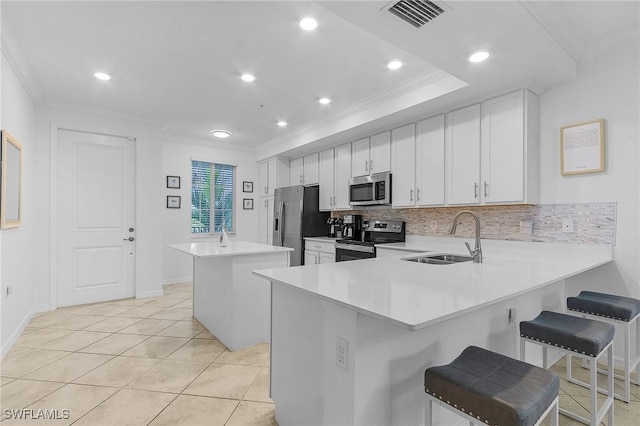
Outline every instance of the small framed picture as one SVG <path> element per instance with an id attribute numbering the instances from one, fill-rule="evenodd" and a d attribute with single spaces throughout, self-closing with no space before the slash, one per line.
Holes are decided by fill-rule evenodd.
<path id="1" fill-rule="evenodd" d="M 167 188 L 171 188 L 180 189 L 180 183 L 181 179 L 180 176 L 167 176 L 166 186 Z"/>
<path id="2" fill-rule="evenodd" d="M 605 151 L 604 142 L 604 118 L 561 127 L 561 175 L 565 176 L 568 175 L 599 172 L 605 171 L 604 157 Z"/>
<path id="3" fill-rule="evenodd" d="M 181 206 L 181 197 L 179 196 L 167 196 L 167 208 L 174 208 L 179 209 Z"/>
<path id="4" fill-rule="evenodd" d="M 253 182 L 249 181 L 243 181 L 243 192 L 248 193 L 253 193 Z"/>
<path id="5" fill-rule="evenodd" d="M 245 198 L 244 200 L 243 198 L 243 209 L 246 210 L 252 210 L 254 207 L 254 200 L 249 198 Z"/>

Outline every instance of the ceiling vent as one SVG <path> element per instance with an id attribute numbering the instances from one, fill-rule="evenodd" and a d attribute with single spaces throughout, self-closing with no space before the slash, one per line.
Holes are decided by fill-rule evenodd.
<path id="1" fill-rule="evenodd" d="M 388 11 L 415 27 L 418 28 L 433 20 L 440 15 L 445 12 L 445 9 L 431 1 L 425 0 L 402 0 L 392 5 L 388 10 Z"/>

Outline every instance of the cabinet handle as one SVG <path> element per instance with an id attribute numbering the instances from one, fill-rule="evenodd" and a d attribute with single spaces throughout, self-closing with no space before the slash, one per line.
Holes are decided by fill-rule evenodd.
<path id="1" fill-rule="evenodd" d="M 302 175 L 299 175 L 299 183 L 302 183 Z"/>
<path id="2" fill-rule="evenodd" d="M 413 190 L 411 187 L 410 192 L 410 201 L 413 201 Z"/>
<path id="3" fill-rule="evenodd" d="M 488 185 L 486 181 L 484 181 L 484 197 L 487 198 L 488 196 L 488 189 L 487 191 Z"/>
<path id="4" fill-rule="evenodd" d="M 315 263 L 318 264 L 320 263 L 319 254 L 316 254 L 316 258 Z"/>
<path id="5" fill-rule="evenodd" d="M 369 161 L 369 165 L 370 171 L 373 171 L 373 160 L 370 159 Z"/>
<path id="6" fill-rule="evenodd" d="M 334 195 L 333 200 L 333 204 L 335 207 L 336 203 L 336 198 Z"/>
<path id="7" fill-rule="evenodd" d="M 365 160 L 365 171 L 368 171 L 369 169 L 369 161 L 367 160 Z"/>
<path id="8" fill-rule="evenodd" d="M 420 201 L 420 190 L 418 187 L 416 190 L 416 201 Z"/>
<path id="9" fill-rule="evenodd" d="M 478 198 L 478 184 L 476 181 L 474 184 L 474 198 Z"/>
<path id="10" fill-rule="evenodd" d="M 267 193 L 268 195 L 268 186 L 265 186 L 264 190 L 266 195 Z"/>

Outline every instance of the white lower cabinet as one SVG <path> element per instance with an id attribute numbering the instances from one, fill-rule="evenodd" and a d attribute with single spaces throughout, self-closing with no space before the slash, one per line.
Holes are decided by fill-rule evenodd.
<path id="1" fill-rule="evenodd" d="M 305 238 L 305 251 L 304 253 L 305 265 L 315 264 L 334 263 L 335 261 L 335 249 L 333 240 L 326 240 L 328 241 Z"/>

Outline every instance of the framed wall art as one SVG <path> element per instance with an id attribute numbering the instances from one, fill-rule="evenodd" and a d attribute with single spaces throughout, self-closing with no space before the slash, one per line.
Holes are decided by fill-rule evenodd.
<path id="1" fill-rule="evenodd" d="M 180 184 L 181 179 L 180 176 L 167 176 L 166 185 L 167 188 L 180 189 Z"/>
<path id="2" fill-rule="evenodd" d="M 560 131 L 561 135 L 561 175 L 568 175 L 599 172 L 604 171 L 604 119 L 589 121 L 561 127 Z"/>
<path id="3" fill-rule="evenodd" d="M 0 191 L 0 229 L 15 228 L 21 226 L 21 191 L 22 145 L 10 133 L 3 129 L 1 132 L 1 139 L 0 160 L 1 164 Z"/>
<path id="4" fill-rule="evenodd" d="M 179 209 L 181 206 L 181 197 L 179 196 L 167 196 L 167 208 L 174 208 Z"/>
<path id="5" fill-rule="evenodd" d="M 254 207 L 254 200 L 249 198 L 245 198 L 244 200 L 243 198 L 243 209 L 246 210 L 252 210 Z"/>
<path id="6" fill-rule="evenodd" d="M 249 181 L 243 181 L 243 192 L 248 193 L 253 193 L 253 182 Z"/>

